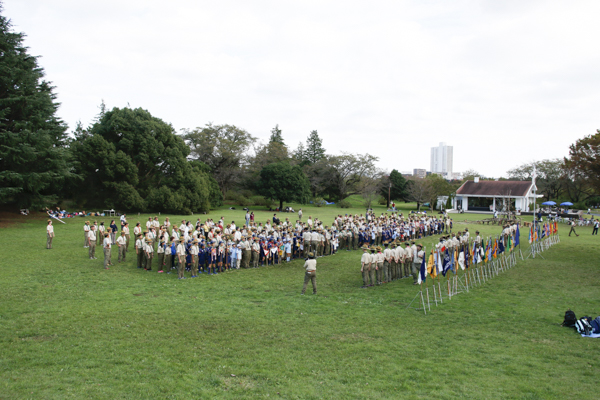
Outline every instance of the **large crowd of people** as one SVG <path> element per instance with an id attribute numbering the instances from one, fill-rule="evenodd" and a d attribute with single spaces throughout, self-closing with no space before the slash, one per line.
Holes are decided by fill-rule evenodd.
<path id="1" fill-rule="evenodd" d="M 301 258 L 306 259 L 311 252 L 316 258 L 334 255 L 340 251 L 368 249 L 377 260 L 361 268 L 370 270 L 373 264 L 373 274 L 376 278 L 365 280 L 364 287 L 414 276 L 412 264 L 418 262 L 414 258 L 420 255 L 415 241 L 427 236 L 452 232 L 452 220 L 446 216 L 431 216 L 419 213 L 404 215 L 398 212 L 382 213 L 378 216 L 372 212 L 350 215 L 339 215 L 328 225 L 311 215 L 304 221 L 302 210 L 298 210 L 298 219 L 292 222 L 288 217 L 281 221 L 276 214 L 264 222 L 255 222 L 253 212 L 247 211 L 242 225 L 238 226 L 234 220 L 227 224 L 224 218 L 191 221 L 182 220 L 180 224 L 172 223 L 167 217 L 161 222 L 157 216 L 144 222 L 137 222 L 131 231 L 126 215 L 120 217 L 120 231 L 114 219 L 107 226 L 104 221 L 84 221 L 84 248 L 88 248 L 88 258 L 96 259 L 96 247 L 102 246 L 104 254 L 104 268 L 125 261 L 128 254 L 134 250 L 137 268 L 160 273 L 171 273 L 176 271 L 179 279 L 194 278 L 204 273 L 213 275 L 242 268 L 257 268 L 270 265 L 275 265 Z M 365 277 L 371 278 L 370 272 Z"/>

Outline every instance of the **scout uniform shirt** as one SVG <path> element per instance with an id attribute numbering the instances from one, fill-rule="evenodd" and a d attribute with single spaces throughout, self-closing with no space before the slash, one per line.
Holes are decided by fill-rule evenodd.
<path id="1" fill-rule="evenodd" d="M 306 272 L 311 272 L 316 271 L 316 269 L 317 261 L 314 259 L 308 259 L 310 260 L 306 260 L 304 266 L 306 270 Z"/>
<path id="2" fill-rule="evenodd" d="M 368 267 L 371 261 L 371 258 L 369 253 L 368 252 L 364 252 L 361 258 L 361 266 Z"/>

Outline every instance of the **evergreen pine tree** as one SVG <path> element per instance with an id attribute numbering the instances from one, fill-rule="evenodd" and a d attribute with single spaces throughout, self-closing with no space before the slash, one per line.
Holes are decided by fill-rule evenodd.
<path id="1" fill-rule="evenodd" d="M 279 129 L 278 124 L 271 130 L 271 135 L 269 141 L 269 143 L 278 143 L 282 145 L 282 146 L 286 146 L 285 145 L 282 135 L 282 131 L 283 130 Z"/>
<path id="2" fill-rule="evenodd" d="M 37 62 L 37 58 L 28 54 L 23 42 L 25 34 L 13 32 L 10 20 L 0 14 L 0 203 L 11 203 L 23 208 L 41 207 L 55 201 L 66 179 L 71 176 L 69 151 L 66 145 L 66 126 L 56 115 L 58 104 L 50 83 L 43 80 L 44 72 Z M 0 2 L 0 13 L 3 11 Z"/>
<path id="3" fill-rule="evenodd" d="M 313 164 L 324 158 L 325 154 L 325 150 L 322 145 L 322 141 L 319 136 L 317 130 L 312 130 L 307 140 L 306 148 L 304 152 L 304 158 L 311 164 Z"/>

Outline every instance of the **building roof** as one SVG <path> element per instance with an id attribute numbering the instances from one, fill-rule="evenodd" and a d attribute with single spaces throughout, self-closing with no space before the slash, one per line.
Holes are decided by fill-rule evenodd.
<path id="1" fill-rule="evenodd" d="M 483 197 L 504 197 L 508 196 L 513 197 L 523 197 L 527 195 L 532 185 L 532 181 L 482 181 L 476 182 L 468 180 L 456 192 L 457 195 L 463 195 Z"/>

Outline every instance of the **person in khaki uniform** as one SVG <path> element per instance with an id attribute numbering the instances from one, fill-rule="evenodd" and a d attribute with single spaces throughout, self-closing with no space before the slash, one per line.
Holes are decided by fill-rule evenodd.
<path id="1" fill-rule="evenodd" d="M 99 245 L 103 244 L 104 238 L 104 233 L 106 233 L 106 229 L 104 225 L 104 221 L 101 221 L 99 226 L 98 227 L 97 241 L 97 245 Z"/>
<path id="2" fill-rule="evenodd" d="M 152 262 L 154 255 L 153 241 L 151 239 L 147 239 L 146 242 L 145 250 L 146 258 L 146 265 L 145 269 L 148 271 L 152 271 Z"/>
<path id="3" fill-rule="evenodd" d="M 412 264 L 413 252 L 410 246 L 410 242 L 405 242 L 404 257 L 404 278 L 408 278 L 411 274 L 411 268 Z"/>
<path id="4" fill-rule="evenodd" d="M 52 249 L 52 243 L 54 236 L 54 231 L 53 227 L 52 222 L 53 221 L 49 220 L 47 222 L 47 249 Z"/>
<path id="5" fill-rule="evenodd" d="M 186 250 L 185 245 L 183 241 L 180 241 L 177 246 L 176 254 L 178 261 L 178 279 L 185 279 L 184 273 L 185 269 L 186 259 Z"/>
<path id="6" fill-rule="evenodd" d="M 142 268 L 143 266 L 144 254 L 144 240 L 142 234 L 138 234 L 137 237 L 135 246 L 136 250 L 137 258 L 137 268 Z"/>
<path id="7" fill-rule="evenodd" d="M 260 249 L 259 238 L 255 237 L 252 244 L 252 267 L 254 268 L 258 268 L 258 266 L 260 255 Z"/>
<path id="8" fill-rule="evenodd" d="M 384 245 L 384 253 L 383 251 L 384 259 L 384 274 L 383 278 L 384 282 L 391 282 L 393 278 L 392 279 L 393 269 L 393 251 L 390 247 L 387 241 Z"/>
<path id="9" fill-rule="evenodd" d="M 125 233 L 126 242 L 125 251 L 128 252 L 128 249 L 130 241 L 130 233 L 129 224 L 126 222 L 123 227 L 121 231 Z"/>
<path id="10" fill-rule="evenodd" d="M 417 251 L 413 254 L 412 273 L 415 285 L 418 284 L 418 275 L 420 270 L 421 264 L 425 255 L 424 251 L 422 251 L 423 246 L 420 243 L 416 245 Z"/>
<path id="11" fill-rule="evenodd" d="M 192 241 L 192 246 L 190 247 L 189 252 L 191 256 L 191 277 L 194 278 L 198 276 L 198 256 L 199 252 L 198 241 L 197 239 L 194 239 L 193 243 Z"/>
<path id="12" fill-rule="evenodd" d="M 88 239 L 90 228 L 90 223 L 89 221 L 85 221 L 84 227 L 84 243 L 83 247 L 86 248 L 90 247 L 89 246 L 89 239 Z"/>
<path id="13" fill-rule="evenodd" d="M 96 226 L 92 225 L 89 232 L 88 236 L 89 256 L 90 259 L 96 259 L 95 255 L 96 243 L 97 240 L 95 227 Z"/>
<path id="14" fill-rule="evenodd" d="M 376 257 L 376 273 L 377 285 L 381 285 L 383 282 L 384 268 L 384 264 L 385 258 L 383 253 L 382 252 L 382 248 L 379 246 L 377 246 L 375 255 Z"/>
<path id="15" fill-rule="evenodd" d="M 313 294 L 317 294 L 316 277 L 316 270 L 317 262 L 315 258 L 315 254 L 311 252 L 308 255 L 308 260 L 306 260 L 304 265 L 305 271 L 303 288 L 301 294 L 304 295 L 309 281 L 311 281 L 313 289 Z"/>
<path id="16" fill-rule="evenodd" d="M 109 265 L 112 265 L 111 260 L 111 244 L 112 242 L 107 231 L 104 234 L 103 248 L 104 252 L 104 267 L 105 269 L 109 269 Z"/>
<path id="17" fill-rule="evenodd" d="M 122 261 L 125 262 L 126 256 L 126 244 L 127 242 L 124 231 L 121 231 L 121 235 L 117 238 L 116 243 L 118 247 L 118 262 L 121 263 Z"/>
<path id="18" fill-rule="evenodd" d="M 399 242 L 396 246 L 395 256 L 396 268 L 396 275 L 397 279 L 402 279 L 404 276 L 403 270 L 404 254 L 404 249 L 402 249 L 402 247 L 400 243 Z"/>
<path id="19" fill-rule="evenodd" d="M 161 239 L 158 245 L 157 250 L 157 251 L 158 273 L 162 273 L 164 272 L 165 252 L 165 240 Z"/>
<path id="20" fill-rule="evenodd" d="M 371 253 L 370 256 L 370 268 L 369 275 L 370 281 L 368 286 L 374 286 L 376 283 L 377 260 L 376 248 L 374 246 L 370 248 Z"/>
<path id="21" fill-rule="evenodd" d="M 361 270 L 363 281 L 363 286 L 360 288 L 366 288 L 369 286 L 369 282 L 370 264 L 371 258 L 369 252 L 369 248 L 366 244 L 362 246 L 363 252 L 361 259 Z"/>
<path id="22" fill-rule="evenodd" d="M 308 253 L 310 252 L 310 245 L 312 238 L 311 234 L 308 229 L 309 228 L 304 228 L 304 231 L 302 236 L 303 240 L 303 257 L 306 258 L 308 257 Z"/>
<path id="23" fill-rule="evenodd" d="M 244 237 L 243 241 L 243 245 L 242 249 L 243 257 L 242 262 L 243 260 L 243 267 L 247 270 L 250 266 L 250 260 L 252 255 L 251 252 L 251 248 L 250 244 L 247 239 L 247 237 Z"/>

